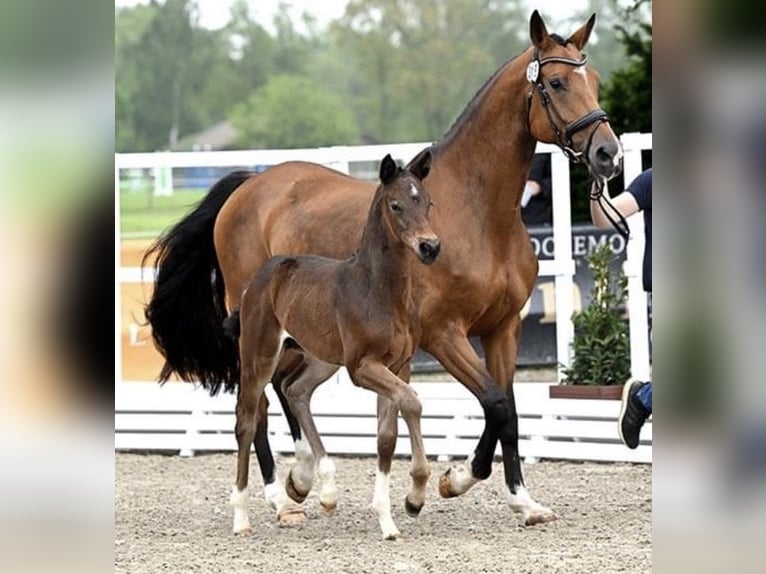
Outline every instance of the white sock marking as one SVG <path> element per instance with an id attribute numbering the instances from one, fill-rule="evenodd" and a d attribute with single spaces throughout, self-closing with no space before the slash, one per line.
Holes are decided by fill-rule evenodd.
<path id="1" fill-rule="evenodd" d="M 390 539 L 398 537 L 400 533 L 393 520 L 391 514 L 390 491 L 389 475 L 377 469 L 373 498 L 371 507 L 377 514 L 382 534 L 384 539 Z"/>
<path id="2" fill-rule="evenodd" d="M 230 504 L 234 507 L 233 533 L 239 533 L 250 529 L 249 517 L 247 511 L 248 493 L 246 488 L 241 491 L 240 492 L 234 484 L 230 496 Z"/>

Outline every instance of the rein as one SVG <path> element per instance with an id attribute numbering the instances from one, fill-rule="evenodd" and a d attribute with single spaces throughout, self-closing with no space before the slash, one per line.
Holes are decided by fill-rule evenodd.
<path id="1" fill-rule="evenodd" d="M 606 188 L 605 180 L 599 178 L 595 178 L 592 183 L 591 190 L 589 193 L 589 199 L 597 201 L 602 211 L 613 227 L 627 242 L 630 236 L 630 228 L 625 218 L 622 214 L 610 201 L 608 197 L 604 192 Z"/>
<path id="2" fill-rule="evenodd" d="M 601 122 L 609 120 L 606 112 L 600 109 L 590 111 L 583 116 L 567 124 L 556 108 L 547 90 L 544 85 L 540 71 L 545 64 L 555 62 L 562 63 L 578 67 L 584 66 L 587 62 L 588 57 L 584 53 L 580 61 L 569 58 L 553 56 L 541 59 L 539 57 L 539 49 L 536 47 L 534 58 L 527 67 L 526 78 L 540 92 L 541 104 L 545 110 L 552 128 L 555 134 L 556 143 L 570 161 L 577 163 L 581 162 L 581 157 L 588 154 L 596 129 Z M 578 152 L 573 147 L 571 136 L 591 125 L 593 126 L 583 150 Z M 528 114 L 534 92 L 534 88 L 527 94 L 527 104 Z M 565 124 L 564 133 L 562 134 L 558 124 Z M 554 114 L 558 121 L 554 121 Z"/>
<path id="3" fill-rule="evenodd" d="M 528 65 L 526 75 L 527 79 L 533 86 L 527 96 L 527 122 L 532 98 L 536 87 L 540 95 L 542 105 L 545 110 L 552 128 L 555 134 L 556 143 L 570 161 L 578 164 L 584 154 L 587 158 L 593 138 L 599 123 L 609 121 L 608 115 L 601 109 L 591 110 L 581 117 L 568 124 L 557 110 L 543 82 L 540 70 L 545 64 L 555 62 L 580 67 L 584 66 L 588 59 L 585 53 L 580 60 L 556 56 L 539 59 L 539 48 L 535 48 L 535 57 Z M 604 193 L 606 186 L 605 181 L 599 178 L 594 178 L 591 189 L 589 193 L 590 199 L 598 201 L 600 207 L 611 224 L 627 242 L 630 232 L 629 226 L 624 216 L 617 210 Z M 582 151 L 573 150 L 572 135 L 592 125 L 593 126 Z M 563 136 L 558 125 L 565 125 Z"/>

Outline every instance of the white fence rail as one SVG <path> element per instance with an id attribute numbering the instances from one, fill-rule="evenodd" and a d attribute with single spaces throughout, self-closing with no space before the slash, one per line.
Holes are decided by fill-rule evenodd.
<path id="1" fill-rule="evenodd" d="M 118 383 L 115 398 L 115 450 L 168 451 L 188 455 L 202 451 L 235 451 L 235 396 L 222 394 L 213 397 L 187 383 L 168 383 L 162 387 L 153 382 Z M 616 421 L 619 409 L 619 400 L 548 399 L 548 383 L 517 383 L 514 387 L 519 419 L 520 455 L 529 461 L 540 459 L 559 459 L 651 463 L 652 423 L 648 423 L 642 431 L 642 444 L 635 450 L 627 449 L 619 440 Z M 332 454 L 354 454 L 371 455 L 376 452 L 376 401 L 374 393 L 354 387 L 343 370 L 317 390 L 312 401 L 312 412 L 327 450 Z M 413 384 L 423 403 L 422 427 L 427 455 L 437 457 L 465 457 L 475 448 L 484 425 L 483 414 L 477 400 L 458 382 L 427 382 Z M 273 391 L 269 385 L 269 441 L 276 453 L 293 453 L 293 444 L 287 424 Z M 400 420 L 396 455 L 409 455 L 411 451 L 406 425 Z"/>
<path id="2" fill-rule="evenodd" d="M 150 167 L 162 171 L 173 167 L 270 165 L 288 160 L 312 160 L 348 173 L 351 161 L 377 161 L 387 153 L 402 161 L 408 161 L 428 143 L 392 145 L 324 148 L 300 150 L 250 150 L 246 151 L 133 154 L 115 154 L 115 263 L 117 274 L 115 289 L 115 382 L 115 449 L 164 450 L 190 454 L 196 451 L 234 450 L 234 396 L 224 395 L 214 398 L 188 384 L 169 383 L 162 387 L 156 383 L 122 382 L 121 323 L 121 283 L 153 281 L 153 270 L 120 266 L 120 170 Z M 637 450 L 629 450 L 619 442 L 616 430 L 619 401 L 549 399 L 547 383 L 515 384 L 520 430 L 520 451 L 526 459 L 549 458 L 606 461 L 651 462 L 651 422 L 642 433 L 642 443 Z M 555 277 L 557 361 L 569 366 L 573 326 L 570 319 L 574 306 L 574 263 L 571 246 L 569 163 L 557 147 L 539 144 L 538 153 L 551 153 L 555 253 L 553 260 L 541 261 L 540 276 Z M 415 385 L 423 400 L 423 427 L 427 452 L 434 456 L 465 456 L 474 448 L 484 423 L 477 400 L 458 383 L 424 383 Z M 312 403 L 318 426 L 330 453 L 375 454 L 375 396 L 339 378 L 320 387 Z M 628 280 L 632 375 L 647 380 L 650 376 L 646 296 L 641 287 L 641 266 L 644 241 L 643 216 L 639 213 L 630 218 L 631 233 L 625 267 Z M 623 136 L 625 181 L 631 181 L 641 170 L 641 151 L 652 148 L 652 134 L 627 134 Z M 278 452 L 291 453 L 293 445 L 277 400 L 271 395 L 270 428 L 272 447 Z M 401 437 L 397 445 L 397 454 L 409 454 L 406 425 L 400 424 Z"/>

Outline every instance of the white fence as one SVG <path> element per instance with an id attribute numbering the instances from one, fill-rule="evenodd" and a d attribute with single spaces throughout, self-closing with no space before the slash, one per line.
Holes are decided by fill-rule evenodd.
<path id="1" fill-rule="evenodd" d="M 115 399 L 115 449 L 120 450 L 166 451 L 189 455 L 199 451 L 234 451 L 237 447 L 234 432 L 236 397 L 226 394 L 211 397 L 203 390 L 186 383 L 169 383 L 162 387 L 154 382 L 134 382 L 117 384 Z M 519 419 L 520 453 L 528 462 L 544 458 L 601 461 L 651 462 L 652 423 L 642 428 L 641 443 L 637 449 L 631 451 L 619 441 L 616 421 L 619 409 L 619 400 L 548 399 L 548 383 L 516 383 L 514 387 Z M 326 448 L 330 454 L 374 454 L 376 450 L 376 399 L 374 393 L 355 387 L 343 370 L 317 390 L 312 401 L 312 412 Z M 423 403 L 422 427 L 427 455 L 438 457 L 463 457 L 473 452 L 484 426 L 483 414 L 477 400 L 461 385 L 455 382 L 412 383 Z M 293 453 L 293 443 L 278 401 L 269 385 L 269 438 L 271 446 L 277 453 Z M 411 451 L 406 425 L 400 420 L 396 455 L 409 455 Z M 495 455 L 500 456 L 499 445 Z"/>
<path id="2" fill-rule="evenodd" d="M 120 266 L 120 171 L 133 168 L 154 168 L 158 173 L 171 167 L 271 165 L 288 160 L 314 161 L 348 173 L 350 162 L 377 161 L 387 153 L 399 160 L 408 161 L 428 143 L 289 150 L 264 150 L 135 154 L 115 154 L 115 266 L 118 271 L 115 289 L 115 369 L 116 393 L 115 448 L 188 451 L 203 450 L 227 450 L 234 447 L 233 426 L 233 396 L 212 399 L 188 385 L 122 382 L 120 284 L 153 280 L 153 270 Z M 652 459 L 650 443 L 632 452 L 616 442 L 617 401 L 547 399 L 547 384 L 516 384 L 516 394 L 521 417 L 521 451 L 524 457 L 535 457 L 648 462 Z M 574 262 L 571 245 L 569 162 L 556 146 L 539 144 L 537 152 L 551 154 L 555 258 L 540 262 L 540 276 L 554 276 L 555 283 L 557 358 L 562 365 L 570 365 L 570 346 L 574 333 L 570 318 L 574 309 Z M 450 456 L 467 454 L 475 445 L 483 424 L 478 402 L 457 383 L 427 383 L 418 387 L 423 400 L 428 454 Z M 330 452 L 375 453 L 374 421 L 361 422 L 374 415 L 374 395 L 337 382 L 322 386 L 312 404 Z M 631 368 L 633 376 L 645 380 L 650 378 L 647 302 L 641 281 L 641 266 L 644 241 L 642 213 L 630 217 L 631 237 L 627 247 L 628 305 L 631 341 Z M 652 134 L 627 134 L 623 136 L 625 181 L 629 181 L 641 172 L 641 151 L 652 147 Z M 271 415 L 272 443 L 277 451 L 290 452 L 292 448 L 282 416 Z M 409 452 L 408 440 L 400 439 L 397 452 Z M 351 412 L 364 416 L 346 417 Z M 343 431 L 354 431 L 344 438 Z M 349 410 L 364 409 L 364 414 Z M 648 430 L 642 436 L 651 436 Z"/>

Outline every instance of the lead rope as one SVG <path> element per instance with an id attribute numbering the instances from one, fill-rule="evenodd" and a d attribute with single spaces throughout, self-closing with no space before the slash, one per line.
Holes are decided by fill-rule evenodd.
<path id="1" fill-rule="evenodd" d="M 606 186 L 602 179 L 591 179 L 589 195 L 590 199 L 598 201 L 599 206 L 613 227 L 627 242 L 630 236 L 630 228 L 625 218 L 611 202 L 608 197 L 604 192 Z"/>

